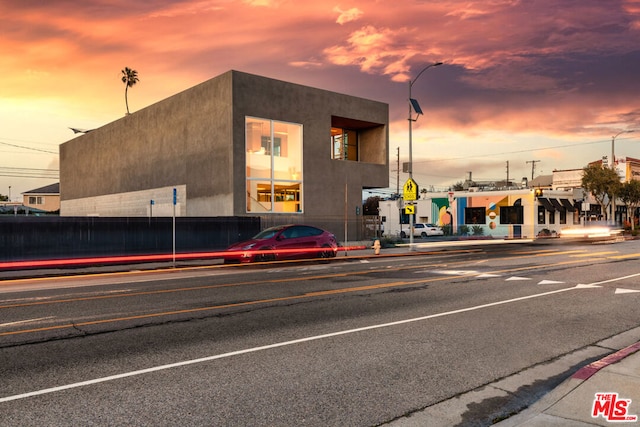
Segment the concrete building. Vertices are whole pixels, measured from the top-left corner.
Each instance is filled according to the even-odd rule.
[[[334,232],[340,240],[358,238],[357,233],[363,189],[388,187],[388,104],[235,71],[230,71],[63,144],[60,148],[61,216],[172,216],[175,208],[176,216],[260,216],[264,226],[286,223],[305,223],[320,226]],[[175,205],[172,197],[176,189]]]

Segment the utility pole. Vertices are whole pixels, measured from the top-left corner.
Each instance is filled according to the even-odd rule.
[[[398,195],[400,194],[399,189],[400,183],[399,179],[400,169],[400,159],[399,155],[400,151],[400,147],[397,147],[397,170],[396,168],[397,176],[397,187],[396,194]]]
[[[540,160],[534,160],[530,161],[526,161],[527,164],[531,163],[532,165],[532,171],[531,176],[532,182],[534,178],[535,168],[536,163],[540,162]]]
[[[508,190],[510,188],[509,175],[509,161],[506,161],[506,184]]]

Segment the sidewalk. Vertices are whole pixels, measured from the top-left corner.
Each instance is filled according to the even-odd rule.
[[[580,369],[571,377],[526,410],[497,424],[501,427],[518,426],[534,427],[563,426],[577,427],[582,426],[608,426],[622,423],[636,425],[640,424],[640,341]]]

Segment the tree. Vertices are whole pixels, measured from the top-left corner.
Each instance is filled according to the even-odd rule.
[[[620,180],[616,172],[612,169],[604,167],[600,163],[587,166],[583,170],[582,185],[584,189],[590,192],[596,201],[601,206],[606,218],[608,218],[607,211],[614,197],[618,195],[621,185]]]
[[[379,215],[379,205],[380,197],[378,196],[372,196],[367,198],[365,202],[363,204],[363,215]]]
[[[9,197],[5,195],[0,194],[0,201],[9,201]]]
[[[623,202],[627,209],[627,217],[630,218],[631,228],[633,231],[635,228],[635,213],[637,208],[640,207],[640,181],[632,180],[633,181],[622,183],[619,193],[619,197]]]
[[[127,114],[128,115],[130,114],[128,104],[128,88],[134,86],[139,80],[137,71],[129,68],[130,67],[125,67],[122,71],[122,81],[125,85],[125,99]]]
[[[450,191],[463,191],[464,189],[464,183],[460,181],[459,181],[450,188]]]

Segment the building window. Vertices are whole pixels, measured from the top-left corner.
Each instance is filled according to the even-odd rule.
[[[329,139],[330,155],[333,160],[344,160],[375,164],[388,164],[388,159],[386,155],[388,147],[387,142],[388,131],[386,125],[379,123],[364,121],[346,117],[335,116],[331,116],[331,122]]]
[[[546,222],[546,210],[543,205],[538,205],[537,208],[537,223],[540,225],[544,225]]]
[[[567,216],[566,211],[567,210],[563,209],[559,211],[559,217],[560,215],[559,222],[561,224],[566,224]]]
[[[302,125],[265,119],[246,117],[246,178],[247,204],[246,211],[256,213],[302,213],[302,151],[303,147],[302,132]]]
[[[43,203],[43,197],[41,196],[29,196],[29,204],[32,205],[42,205]]]
[[[347,160],[358,161],[358,133],[354,130],[331,127],[331,134],[332,159],[339,160]]]
[[[523,206],[504,206],[500,208],[500,224],[523,224]]]
[[[482,224],[486,224],[486,209],[483,207],[466,207],[465,210],[465,224],[469,225]]]

